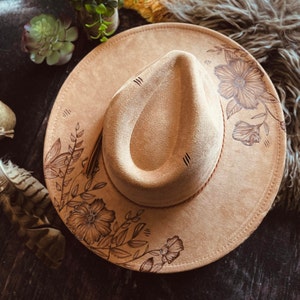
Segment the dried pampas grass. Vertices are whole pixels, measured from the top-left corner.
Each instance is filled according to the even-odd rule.
[[[285,115],[287,130],[287,148],[286,165],[281,187],[274,204],[278,206],[283,206],[289,210],[300,212],[300,107],[300,0],[186,0],[182,1],[176,0],[153,0],[147,1],[147,11],[139,0],[135,5],[131,0],[124,0],[125,5],[134,8],[151,22],[173,21],[190,23],[203,26],[220,32],[228,36],[237,42],[250,52],[262,65],[270,77],[278,92]]]
[[[27,246],[35,252],[36,256],[40,258],[44,263],[50,267],[55,268],[59,267],[64,256],[65,246],[65,239],[59,230],[52,227],[46,215],[46,213],[51,202],[46,188],[35,178],[27,171],[15,165],[9,161],[5,163],[0,159],[0,204],[2,204],[7,215],[11,221],[18,229],[18,233],[25,241]]]

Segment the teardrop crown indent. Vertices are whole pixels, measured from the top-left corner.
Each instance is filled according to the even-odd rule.
[[[147,67],[136,77],[128,81],[115,95],[106,113],[103,128],[103,156],[105,167],[112,182],[119,191],[126,197],[137,204],[152,207],[166,207],[178,204],[190,198],[202,188],[209,179],[217,163],[221,151],[223,139],[223,117],[219,97],[216,91],[210,89],[214,85],[205,69],[192,54],[181,51],[171,51],[164,56]]]

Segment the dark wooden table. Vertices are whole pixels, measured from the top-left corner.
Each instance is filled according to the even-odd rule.
[[[66,238],[66,255],[60,268],[55,270],[47,268],[22,242],[4,212],[0,208],[0,299],[144,299],[275,299],[282,300],[300,299],[300,228],[299,215],[288,213],[281,208],[275,208],[268,214],[259,228],[242,245],[220,260],[207,266],[191,271],[174,274],[159,275],[155,274],[145,274],[123,269],[105,261],[89,251],[71,234],[53,210],[52,216],[54,224],[62,231]],[[72,60],[68,65],[51,67],[44,64],[36,65],[29,61],[28,55],[21,51],[20,46],[22,27],[29,19],[39,11],[56,13],[62,9],[67,13],[69,8],[49,0],[32,1],[0,0],[0,99],[13,109],[17,117],[15,138],[0,141],[0,157],[10,159],[21,167],[33,172],[35,177],[44,183],[42,167],[43,143],[49,115],[57,93],[65,79],[75,66],[97,43],[89,41],[85,38],[85,34],[81,31]],[[120,13],[121,24],[118,31],[145,24],[145,20],[134,12],[122,9]]]

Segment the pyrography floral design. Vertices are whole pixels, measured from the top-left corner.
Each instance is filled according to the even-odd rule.
[[[86,241],[86,243],[91,244],[98,241],[103,236],[107,236],[111,231],[111,223],[114,221],[115,217],[114,211],[106,209],[105,204],[102,199],[95,199],[91,204],[83,202],[76,206],[67,219],[67,224],[70,229],[75,233],[80,240]]]
[[[161,249],[155,250],[150,251],[151,257],[144,261],[140,268],[140,271],[147,272],[157,272],[162,268],[165,263],[171,264],[179,255],[182,250],[184,249],[182,240],[177,236],[174,236],[174,237],[167,239],[167,242]],[[156,256],[160,257],[159,261],[155,263],[155,256]]]
[[[255,63],[247,59],[246,54],[242,50],[225,46],[215,46],[215,48],[207,51],[219,54],[224,53],[226,64],[215,66],[215,74],[220,81],[218,91],[220,95],[229,101],[226,107],[226,114],[228,119],[235,114],[244,109],[249,110],[254,110],[254,115],[250,118],[253,120],[258,120],[258,124],[251,124],[245,121],[238,121],[235,125],[232,136],[236,140],[241,142],[245,145],[250,146],[261,141],[261,134],[260,130],[262,126],[267,137],[269,134],[269,126],[267,122],[268,117],[271,117],[280,123],[282,129],[285,130],[284,122],[275,117],[267,105],[278,102],[275,96],[268,91],[263,80],[264,74]],[[263,109],[257,107],[262,104]]]
[[[151,249],[149,239],[151,232],[146,223],[141,220],[145,209],[138,210],[137,212],[129,211],[124,215],[124,220],[120,222],[121,217],[117,218],[116,212],[110,209],[108,204],[99,195],[100,190],[106,187],[107,182],[95,182],[96,174],[101,171],[97,164],[92,176],[86,176],[86,168],[90,158],[88,157],[82,157],[84,150],[84,141],[83,140],[84,132],[78,123],[75,128],[75,132],[70,134],[70,142],[66,146],[66,150],[63,150],[63,146],[60,138],[57,139],[45,156],[44,167],[45,179],[53,181],[56,191],[57,196],[53,198],[53,202],[56,209],[61,213],[64,209],[65,222],[68,227],[80,241],[81,241],[91,250],[100,256],[108,260],[125,267],[134,262],[141,267],[138,269],[143,272],[158,272],[163,268],[165,264],[170,264],[180,256],[180,252],[184,250],[183,241],[176,235],[167,239],[159,249]]]

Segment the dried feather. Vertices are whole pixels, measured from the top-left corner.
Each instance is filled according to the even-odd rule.
[[[22,200],[19,204],[27,213],[36,216],[40,216],[46,212],[51,202],[48,191],[37,179],[33,177],[31,173],[15,165],[10,161],[5,164],[0,159],[0,184],[2,181],[6,182],[7,187],[1,184],[1,188],[11,188],[15,189],[24,196]]]
[[[20,237],[24,238],[26,245],[35,252],[36,256],[40,258],[44,263],[50,267],[55,268],[59,267],[64,256],[65,248],[65,239],[60,231],[52,227],[46,216],[46,212],[50,204],[50,199],[47,189],[35,178],[27,171],[18,167],[10,162],[5,163],[0,160],[0,203],[3,204],[4,210],[11,221],[18,229],[18,233]]]

